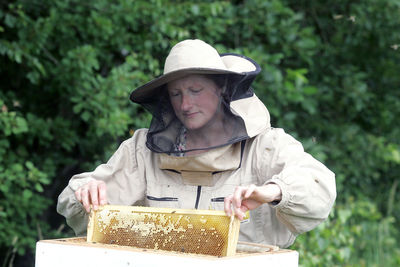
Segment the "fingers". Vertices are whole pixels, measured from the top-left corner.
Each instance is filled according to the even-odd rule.
[[[230,196],[225,197],[224,202],[224,210],[227,216],[231,216],[232,214],[232,201],[233,195],[228,195]]]
[[[237,186],[234,191],[232,195],[227,196],[224,201],[224,212],[230,217],[233,213],[238,219],[243,220],[245,216],[245,212],[251,209],[255,208],[261,204],[253,200],[255,193],[256,195],[257,185],[252,184],[248,186]]]
[[[75,191],[75,195],[78,201],[81,202],[82,202],[81,192],[81,188],[79,188]]]
[[[242,210],[243,208],[247,210],[248,209],[242,206],[242,201],[247,195],[251,195],[251,191],[250,193],[247,193],[248,189],[253,190],[255,189],[239,186],[235,188],[235,190],[232,195],[227,196],[224,201],[224,210],[227,215],[230,216],[233,214],[239,219],[242,221],[245,215],[243,211]]]
[[[98,187],[97,183],[95,183],[91,181],[90,183],[89,181],[89,197],[88,197],[90,202],[93,206],[93,209],[96,210],[97,210],[98,204]]]
[[[102,183],[99,183],[98,191],[99,195],[99,205],[106,205],[107,203],[106,185],[104,182],[100,182]]]
[[[255,190],[256,188],[257,187],[253,184],[251,184],[247,189],[245,192],[244,198],[246,199],[250,197]]]
[[[87,184],[77,189],[75,192],[76,199],[80,202],[81,202],[85,210],[89,213],[90,211],[91,205],[95,211],[96,210],[97,210],[99,205],[103,205],[107,204],[106,185],[103,181],[99,181],[95,180],[91,181]]]
[[[236,209],[240,208],[242,199],[242,197],[244,194],[244,188],[241,186],[237,186],[233,194],[233,196],[232,203],[234,208]]]
[[[234,196],[233,195],[229,195],[231,196],[226,197],[224,201],[224,210],[227,216],[230,216],[235,215],[238,219],[243,220],[244,216],[245,216],[241,209],[242,208],[235,208],[233,204],[233,200]]]
[[[88,212],[89,214],[90,210],[89,193],[89,191],[87,187],[83,187],[85,188],[82,188],[81,193],[81,202],[84,207],[87,213]]]

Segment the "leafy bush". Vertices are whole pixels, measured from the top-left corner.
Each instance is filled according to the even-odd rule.
[[[302,141],[307,151],[326,163],[337,175],[338,198],[335,210],[328,221],[315,230],[300,237],[294,247],[300,251],[301,264],[308,266],[332,264],[341,265],[399,265],[399,246],[392,241],[399,237],[398,223],[400,214],[397,178],[400,171],[400,152],[398,120],[400,114],[399,75],[400,59],[399,2],[395,0],[331,1],[250,0],[246,1],[173,1],[151,0],[124,1],[90,0],[83,2],[75,0],[46,1],[32,0],[17,0],[0,4],[0,75],[2,82],[0,93],[0,256],[4,265],[21,263],[31,259],[36,239],[65,236],[72,234],[64,226],[64,219],[55,213],[56,198],[73,174],[91,169],[108,158],[121,141],[129,137],[134,130],[148,125],[150,117],[141,107],[129,103],[128,96],[132,89],[161,74],[163,62],[171,46],[182,39],[199,38],[215,45],[221,53],[228,52],[242,53],[258,61],[264,70],[254,83],[256,92],[269,108],[274,126],[283,128]],[[368,241],[367,237],[375,237],[376,243]]]
[[[395,220],[392,216],[383,216],[379,211],[376,204],[368,200],[356,200],[350,197],[345,203],[336,205],[334,212],[331,213],[329,219],[312,231],[300,236],[291,248],[300,252],[299,266],[397,266],[400,262],[400,249],[396,245],[396,238],[399,234]]]

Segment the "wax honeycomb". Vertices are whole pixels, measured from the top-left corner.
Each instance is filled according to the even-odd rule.
[[[192,210],[125,206],[118,206],[106,205],[91,213],[89,219],[87,241],[107,244],[111,244],[136,247],[140,248],[161,250],[218,256],[230,256],[235,254],[239,231],[240,223],[236,218],[226,216],[223,211],[201,210]]]

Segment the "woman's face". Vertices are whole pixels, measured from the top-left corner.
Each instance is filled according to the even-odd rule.
[[[215,118],[216,113],[219,107],[221,90],[214,82],[213,80],[207,78],[206,76],[193,74],[171,82],[167,86],[170,99],[172,105],[175,113],[178,118],[188,130],[194,130],[202,128]]]

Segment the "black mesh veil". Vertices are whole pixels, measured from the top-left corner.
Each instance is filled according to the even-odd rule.
[[[185,127],[175,114],[173,107],[171,103],[166,84],[158,87],[148,96],[139,103],[152,114],[152,120],[147,135],[146,145],[150,150],[160,153],[165,153],[173,155],[181,155],[188,151],[197,150],[207,150],[235,143],[249,138],[243,119],[235,114],[234,110],[231,109],[230,102],[253,96],[253,91],[250,86],[256,76],[260,70],[257,64],[257,70],[251,73],[245,74],[200,74],[214,81],[217,86],[222,90],[219,101],[218,112],[224,115],[222,120],[224,131],[215,140],[219,139],[217,143],[214,142],[212,146],[196,148],[197,149],[188,149],[178,146],[182,134]]]

